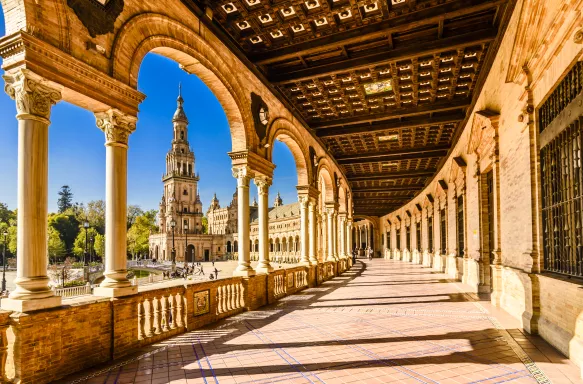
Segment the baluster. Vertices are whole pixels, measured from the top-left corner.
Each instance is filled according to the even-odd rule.
[[[169,325],[170,329],[175,329],[176,327],[176,300],[175,295],[171,294],[168,297],[170,307],[169,316]]]
[[[144,339],[145,333],[144,329],[145,327],[145,320],[146,322],[145,313],[144,302],[139,302],[138,305],[138,340],[140,340]]]
[[[216,313],[218,316],[221,312],[221,304],[220,291],[220,287],[217,287],[216,298],[215,303],[216,301]]]
[[[146,310],[145,316],[146,320],[146,330],[145,334],[148,338],[153,336],[154,334],[154,304],[153,299],[145,299],[145,303],[149,304],[143,308],[147,309]]]
[[[237,309],[243,308],[245,304],[244,301],[244,291],[242,283],[238,283],[240,284],[237,284],[237,302],[236,300],[237,305]]]
[[[225,288],[226,288],[225,292],[226,302],[226,306],[227,312],[231,311],[232,310],[231,301],[231,285],[229,284],[227,284]]]
[[[177,327],[181,328],[186,326],[186,313],[184,300],[185,302],[184,295],[181,293],[177,293],[176,296],[177,309],[176,314],[176,321]]]
[[[226,313],[228,311],[227,300],[227,290],[226,286],[222,286],[221,289],[221,293],[222,309],[223,313]]]
[[[162,331],[166,333],[169,329],[168,322],[169,324],[168,315],[168,303],[167,296],[162,295],[160,299],[161,301],[161,319]]]
[[[158,298],[154,297],[152,299],[154,310],[154,327],[155,329],[154,334],[159,335],[157,334],[161,334],[160,313],[160,302]]]
[[[6,332],[9,326],[6,324],[1,326],[0,327],[0,382],[5,383],[10,382],[6,375],[6,363],[8,351],[8,341]]]
[[[230,298],[231,302],[231,306],[232,310],[233,310],[237,309],[236,299],[237,293],[237,286],[236,284],[232,284],[231,288],[231,294]]]

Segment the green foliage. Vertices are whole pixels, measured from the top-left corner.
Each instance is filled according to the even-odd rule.
[[[66,255],[66,247],[64,241],[60,237],[59,233],[54,227],[48,226],[48,253],[50,261],[55,262],[62,258]]]
[[[2,203],[0,203],[0,223],[4,223],[8,224],[12,221],[16,221],[16,212],[14,211],[9,210],[6,204]]]
[[[103,260],[104,260],[105,252],[105,235],[99,234],[97,234],[94,238],[94,250],[95,254]]]
[[[68,210],[66,212],[57,214],[50,214],[48,220],[49,227],[53,228],[58,232],[61,239],[64,242],[66,253],[71,253],[73,249],[74,242],[79,233],[79,229],[80,223],[77,218],[72,211]]]
[[[68,209],[73,207],[73,194],[69,186],[68,185],[64,185],[58,193],[59,197],[57,204],[59,213],[63,213],[64,212]]]
[[[73,254],[83,260],[84,255],[85,253],[86,239],[85,235],[87,231],[87,249],[89,253],[89,238],[92,237],[97,238],[95,237],[99,234],[95,228],[91,227],[87,229],[81,227],[81,228],[74,242]]]
[[[202,219],[202,233],[204,234],[208,234],[208,219],[205,215]]]
[[[85,219],[89,222],[90,226],[96,229],[98,233],[103,234],[105,233],[105,202],[102,200],[95,200],[88,203],[84,210],[84,218],[78,221],[83,222],[85,221]]]
[[[127,228],[129,229],[135,222],[137,218],[138,217],[143,215],[144,213],[142,209],[139,206],[135,205],[129,205],[127,208]]]
[[[149,234],[156,228],[154,223],[151,218],[144,215],[141,216],[137,217],[134,223],[128,232],[127,237],[127,241],[128,251],[134,256],[139,254],[143,255],[149,253]]]

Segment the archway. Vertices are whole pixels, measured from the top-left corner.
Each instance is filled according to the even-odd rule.
[[[231,241],[227,241],[226,246],[226,251],[227,253],[231,253],[232,252],[232,248]]]
[[[189,244],[187,248],[186,259],[186,261],[190,263],[195,262],[196,258],[196,254],[194,245],[190,244]]]

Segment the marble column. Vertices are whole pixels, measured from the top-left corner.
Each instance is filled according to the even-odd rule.
[[[332,219],[333,230],[332,234],[333,238],[333,255],[336,260],[340,259],[339,258],[338,245],[339,245],[338,234],[338,213],[335,209],[333,212],[333,221]]]
[[[258,229],[259,251],[259,262],[256,271],[259,273],[269,273],[273,271],[273,267],[270,265],[268,215],[268,194],[271,183],[271,179],[264,177],[258,177],[254,180],[258,191]]]
[[[301,256],[300,265],[310,265],[309,254],[309,243],[308,220],[308,210],[309,202],[307,196],[299,196],[298,199],[300,206],[300,242]]]
[[[10,294],[8,299],[1,299],[1,309],[23,312],[60,306],[61,300],[48,286],[49,280],[47,273],[48,257],[47,253],[48,207],[48,134],[51,109],[61,98],[61,92],[44,79],[25,69],[20,69],[14,72],[4,75],[6,93],[16,102],[18,126],[18,181],[17,218],[18,222],[17,235],[17,271],[15,281],[16,289]]]
[[[352,256],[353,249],[352,228],[352,219],[348,218],[347,221],[347,239],[348,255],[349,257]]]
[[[318,264],[317,253],[316,249],[317,241],[317,235],[316,202],[312,198],[309,202],[308,210],[309,232],[309,260],[311,264]]]
[[[132,286],[127,277],[127,265],[126,261],[127,249],[127,155],[129,135],[136,129],[136,117],[127,115],[115,108],[108,111],[96,114],[96,125],[105,133],[106,159],[106,169],[105,256],[105,269],[104,274],[105,278],[98,288],[94,288],[94,295],[98,296],[113,297],[125,296],[137,293],[137,286]]]
[[[251,267],[250,260],[250,251],[248,246],[250,239],[250,225],[249,188],[249,183],[252,176],[250,169],[244,166],[243,167],[233,168],[233,176],[237,178],[238,192],[238,266],[233,273],[234,276],[243,276],[247,277],[255,275],[255,270]]]

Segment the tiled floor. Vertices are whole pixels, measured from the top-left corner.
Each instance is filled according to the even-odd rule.
[[[379,260],[367,261],[360,260],[351,270],[321,286],[284,299],[276,305],[234,317],[210,327],[193,331],[160,344],[147,354],[69,379],[64,382],[89,383],[391,383],[551,383],[579,383],[577,368],[539,339],[526,337],[515,330],[498,330],[508,319],[496,320],[490,315],[488,307],[477,303],[460,291],[460,286],[447,280],[445,275],[431,272],[428,268],[398,261]],[[548,365],[548,376],[539,369],[538,360]],[[524,355],[525,349],[532,355],[533,363]]]

